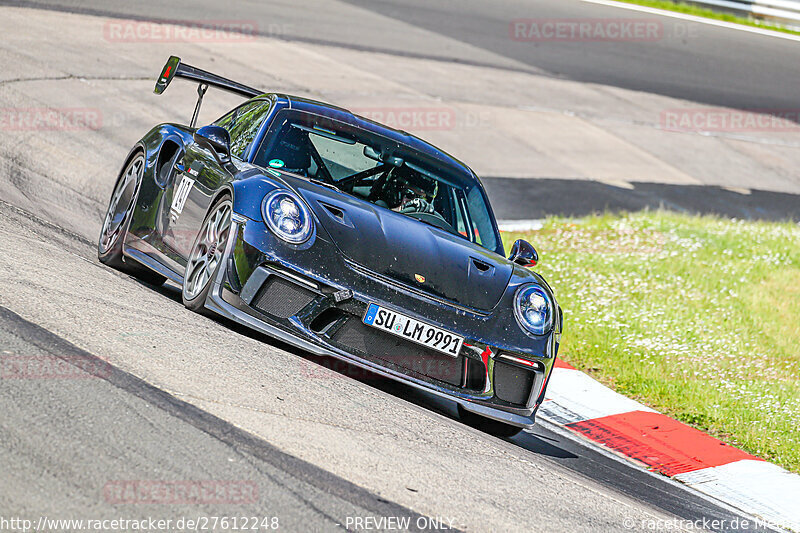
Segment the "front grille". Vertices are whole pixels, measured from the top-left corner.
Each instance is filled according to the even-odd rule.
[[[315,299],[317,295],[312,291],[275,275],[271,275],[264,284],[252,304],[257,310],[272,316],[285,319],[295,315]]]
[[[536,374],[533,372],[508,364],[496,360],[494,366],[494,379],[495,395],[500,399],[510,403],[522,406],[526,405],[530,396],[531,390],[534,383]]]
[[[463,357],[454,358],[365,325],[358,318],[350,318],[333,334],[332,341],[348,350],[354,351],[369,358],[375,358],[389,362],[418,374],[457,386],[461,386],[463,371]]]

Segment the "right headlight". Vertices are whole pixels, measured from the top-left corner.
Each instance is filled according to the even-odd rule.
[[[536,284],[527,284],[520,287],[516,293],[514,303],[514,312],[518,322],[523,329],[528,332],[535,335],[543,335],[549,332],[553,325],[553,306],[550,298],[543,288]]]
[[[262,205],[262,212],[265,222],[272,232],[285,241],[294,244],[301,244],[310,238],[313,228],[313,222],[309,211],[304,202],[286,190],[280,189],[268,194]]]

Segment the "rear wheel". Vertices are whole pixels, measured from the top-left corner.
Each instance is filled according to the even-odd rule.
[[[501,422],[493,420],[466,410],[459,403],[458,408],[458,414],[461,421],[474,428],[498,437],[505,438],[510,438],[520,433],[524,428],[514,426]]]
[[[182,299],[185,306],[191,310],[203,313],[205,310],[204,305],[216,274],[221,265],[228,240],[231,226],[232,204],[230,197],[224,196],[215,203],[209,211],[194,242],[186,267],[182,291]]]
[[[145,159],[143,153],[139,153],[131,159],[117,183],[113,192],[103,224],[98,243],[98,259],[103,263],[113,268],[126,272],[148,283],[160,285],[165,282],[166,278],[132,261],[125,262],[122,251],[122,245],[125,239],[130,218],[142,179],[145,163]]]

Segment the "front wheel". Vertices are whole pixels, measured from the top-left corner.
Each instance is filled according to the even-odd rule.
[[[229,196],[224,196],[215,203],[209,211],[194,242],[185,270],[182,291],[182,301],[187,308],[193,311],[203,313],[205,309],[204,304],[213,284],[217,272],[221,265],[231,229],[232,202]]]
[[[98,259],[103,263],[113,268],[130,274],[147,283],[159,286],[165,282],[166,278],[138,264],[131,262],[125,262],[122,251],[122,246],[126,235],[130,217],[140,188],[145,166],[145,159],[143,153],[138,153],[128,164],[116,185],[107,209],[98,243]]]
[[[511,425],[501,422],[493,420],[466,410],[459,403],[458,408],[459,419],[466,424],[474,428],[498,437],[505,438],[513,437],[521,432],[523,428]]]

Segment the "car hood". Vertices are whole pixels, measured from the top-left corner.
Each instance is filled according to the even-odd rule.
[[[513,271],[513,265],[507,260],[460,237],[422,223],[403,215],[342,193],[302,180],[292,179],[291,183],[315,213],[318,220],[344,256],[363,268],[415,289],[466,307],[485,311],[494,308],[504,293]]]

